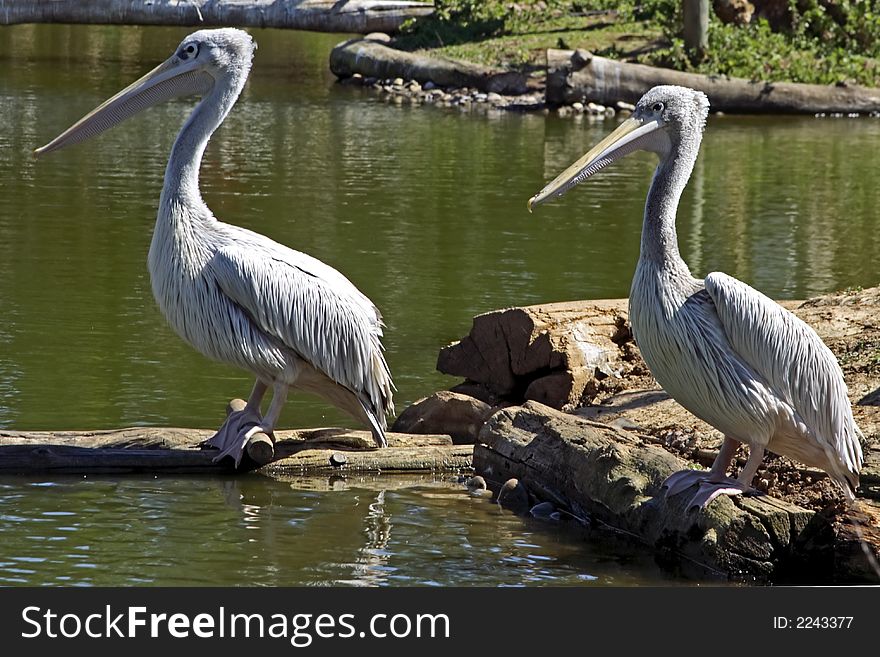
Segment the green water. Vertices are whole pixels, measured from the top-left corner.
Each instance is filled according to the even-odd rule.
[[[385,344],[397,387],[397,409],[455,381],[434,371],[438,349],[467,332],[473,315],[499,307],[581,298],[626,296],[637,256],[642,208],[654,161],[648,153],[632,156],[559,201],[529,216],[524,201],[615,126],[615,121],[588,121],[519,114],[474,114],[390,103],[363,90],[337,85],[327,69],[327,55],[340,36],[252,30],[259,44],[250,83],[207,151],[202,171],[202,194],[217,216],[309,253],[341,270],[380,306],[388,325]],[[166,326],[152,299],[145,261],[168,151],[193,101],[185,99],[154,108],[97,139],[34,163],[29,153],[170,54],[187,29],[47,26],[0,28],[0,428],[32,429],[95,428],[140,425],[217,426],[228,398],[247,395],[251,382],[245,373],[206,360],[181,342]],[[460,584],[471,567],[482,583],[552,582],[595,581],[652,581],[658,576],[651,563],[640,563],[634,574],[599,545],[529,527],[450,485],[391,489],[384,495],[390,547],[371,548],[369,506],[384,485],[323,493],[257,478],[241,482],[192,480],[2,481],[0,489],[0,574],[30,583],[205,582],[228,583],[399,582]],[[680,250],[697,274],[722,269],[776,297],[795,298],[877,281],[880,120],[713,117],[679,214]],[[282,415],[282,426],[349,425],[347,418],[316,401],[296,394]],[[176,559],[197,525],[206,529],[198,544],[248,561],[219,575],[207,556],[183,573]],[[69,524],[81,550],[53,559],[50,544],[59,522]],[[377,580],[359,560],[364,549],[388,552],[381,568],[397,568],[396,575]],[[454,521],[463,533],[480,526],[473,551],[486,561],[475,567],[461,552],[461,535],[449,532]],[[16,574],[12,558],[47,559]],[[493,569],[499,551],[513,560]],[[144,561],[125,561],[133,545]],[[261,501],[245,505],[246,487]],[[88,566],[71,570],[77,553]],[[262,522],[249,532],[252,511]]]

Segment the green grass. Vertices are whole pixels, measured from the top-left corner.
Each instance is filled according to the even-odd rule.
[[[760,19],[746,26],[724,25],[713,15],[710,21],[709,50],[702,61],[692,61],[680,38],[680,0],[522,0],[515,2],[496,0],[435,0],[435,16],[410,22],[396,42],[399,47],[412,50],[430,50],[441,55],[506,68],[529,70],[543,67],[547,48],[586,49],[603,56],[695,72],[759,80],[822,83],[854,83],[877,87],[880,55],[880,2],[860,0],[789,0],[793,8],[788,24],[772,26]]]

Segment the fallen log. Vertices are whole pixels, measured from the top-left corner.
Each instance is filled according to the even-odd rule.
[[[526,78],[522,73],[498,70],[477,64],[398,50],[372,39],[354,39],[339,44],[331,50],[329,66],[333,74],[340,78],[347,78],[357,73],[363,76],[382,79],[399,78],[425,83],[429,81],[441,87],[473,87],[485,92],[504,94],[522,94],[527,91]]]
[[[537,501],[547,500],[595,526],[626,534],[650,546],[667,566],[685,572],[714,573],[726,578],[759,582],[780,581],[808,584],[851,581],[880,583],[880,575],[871,560],[880,558],[880,543],[863,543],[853,550],[852,533],[843,531],[818,513],[769,496],[720,498],[704,509],[687,510],[689,491],[669,498],[662,494],[660,484],[669,475],[688,464],[661,447],[642,440],[636,434],[567,414],[533,402],[521,406],[500,410],[484,425],[474,456],[474,469],[498,491],[508,479],[516,478]],[[860,505],[853,513],[876,517],[878,511]]]
[[[58,1],[28,0],[0,1],[0,25],[28,23],[114,24],[141,25],[266,27],[331,32],[365,33],[374,32],[396,32],[406,20],[430,15],[434,10],[432,3],[402,0],[280,0],[154,0],[147,2],[128,0],[74,0]]]
[[[130,428],[117,430],[72,432],[36,432],[0,431],[0,472],[7,474],[48,473],[173,473],[208,474],[231,473],[236,471],[230,457],[215,464],[216,450],[199,448],[199,444],[214,433],[208,430],[170,428]],[[370,432],[341,429],[309,429],[277,432],[273,459],[263,467],[248,459],[243,460],[241,471],[254,470],[271,473],[323,474],[330,472],[409,472],[459,470],[471,467],[472,446],[455,446],[449,436],[388,433],[389,448],[376,449]]]
[[[707,94],[712,110],[734,113],[867,113],[880,111],[880,89],[849,85],[823,85],[757,81],[717,76],[709,76],[617,61],[597,56],[587,51],[547,50],[548,72],[546,86],[547,103],[559,105],[593,101],[605,105],[612,105],[618,101],[634,103],[648,90],[656,85],[669,84],[693,88]]]

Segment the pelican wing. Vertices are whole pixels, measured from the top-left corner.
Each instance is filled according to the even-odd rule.
[[[378,417],[391,410],[391,378],[380,341],[383,333],[380,313],[368,298],[339,272],[314,258],[279,245],[254,233],[242,230],[235,242],[228,243],[217,251],[207,266],[223,292],[244,309],[261,330],[277,339],[335,382],[349,389],[365,402],[369,402]]]
[[[811,327],[775,302],[743,282],[722,273],[714,272],[705,277],[705,288],[714,303],[716,311],[729,342],[736,352],[757,373],[762,376],[777,394],[797,412],[823,446],[838,455],[840,461],[852,475],[857,475],[863,462],[858,428],[854,420],[842,372],[836,358]],[[858,478],[846,476],[850,480]]]

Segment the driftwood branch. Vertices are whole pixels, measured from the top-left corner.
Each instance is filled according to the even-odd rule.
[[[140,472],[193,473],[227,473],[235,471],[230,458],[214,464],[215,450],[199,448],[199,444],[214,433],[207,430],[167,428],[134,428],[118,430],[83,432],[30,432],[0,431],[0,473],[131,473]],[[370,432],[341,429],[315,429],[277,432],[273,459],[261,469],[266,472],[311,473],[342,472],[403,472],[457,470],[470,468],[473,446],[453,445],[450,436],[388,433],[389,448],[375,449]],[[259,465],[245,459],[243,469],[256,469]]]
[[[354,39],[337,45],[330,53],[330,69],[337,77],[346,78],[356,73],[369,77],[385,79],[398,77],[423,83],[430,81],[442,87],[472,87],[483,91],[504,94],[521,94],[526,92],[526,77],[520,73],[503,71],[471,63],[421,55],[395,49],[371,39]]]
[[[367,33],[375,31],[395,33],[406,19],[427,16],[433,12],[433,3],[402,0],[202,0],[153,0],[149,2],[125,0],[0,0],[0,25],[29,23],[116,24],[145,25],[267,27],[332,32]]]
[[[620,101],[634,103],[648,90],[655,85],[670,84],[689,87],[706,93],[713,110],[740,113],[867,113],[880,111],[880,90],[852,85],[838,86],[755,81],[717,76],[707,76],[606,59],[585,51],[548,50],[547,102],[556,105],[592,101],[607,105]]]

